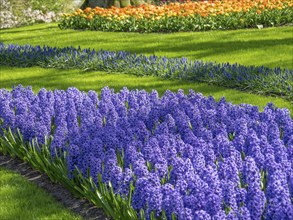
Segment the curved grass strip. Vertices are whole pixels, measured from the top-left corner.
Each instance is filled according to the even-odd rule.
[[[71,47],[59,48],[54,48],[46,46],[42,47],[38,46],[34,47],[29,45],[21,46],[10,44],[6,45],[0,42],[0,65],[7,65],[23,67],[38,66],[64,69],[77,68],[85,70],[100,70],[110,72],[122,72],[132,74],[139,76],[147,76],[151,75],[167,79],[177,79],[198,82],[204,82],[236,89],[254,92],[258,94],[273,95],[283,97],[293,102],[293,70],[277,68],[273,69],[267,68],[263,66],[259,67],[225,63],[219,64],[211,62],[195,61],[188,60],[187,58],[171,58],[152,56],[138,55],[123,51],[115,52],[101,50],[97,51],[89,49],[84,49]]]
[[[212,97],[206,98],[191,91],[187,96],[181,91],[174,93],[167,91],[161,99],[156,92],[148,93],[144,91],[129,91],[125,88],[118,93],[106,87],[102,91],[99,98],[96,92],[90,91],[86,94],[72,87],[66,91],[57,90],[53,92],[42,89],[38,94],[34,94],[31,89],[18,86],[11,91],[1,90],[0,97],[1,106],[0,115],[2,122],[1,146],[12,154],[29,155],[27,159],[37,163],[54,177],[61,178],[72,187],[76,180],[77,186],[89,199],[100,203],[108,210],[116,210],[115,216],[145,216],[152,218],[159,217],[163,219],[197,219],[202,216],[206,219],[246,218],[257,219],[290,219],[293,213],[293,205],[290,197],[293,191],[292,171],[293,121],[288,110],[276,108],[270,103],[263,112],[259,112],[257,107],[249,105],[232,105],[223,99],[216,103]],[[53,136],[48,141],[44,136]],[[77,167],[80,173],[74,173]],[[83,182],[90,174],[91,178]]]
[[[277,0],[271,1],[253,0],[246,0],[236,1],[227,0],[223,1],[206,1],[183,3],[172,3],[168,5],[159,6],[149,5],[143,5],[139,7],[134,7],[130,6],[122,9],[113,7],[109,9],[104,9],[98,7],[94,9],[88,8],[81,10],[80,9],[73,13],[64,15],[59,25],[61,29],[71,28],[76,29],[84,29],[106,31],[143,32],[162,32],[195,31],[220,30],[248,28],[260,26],[264,27],[279,26],[292,23],[293,15],[292,6],[292,1],[283,1]]]
[[[186,57],[191,60],[195,60],[214,61],[218,63],[237,63],[248,66],[252,65],[259,66],[263,65],[267,67],[273,68],[277,67],[293,69],[292,56],[292,36],[293,26],[289,27],[285,27],[258,29],[249,29],[203,32],[190,32],[166,34],[150,33],[146,34],[118,32],[105,32],[97,31],[93,32],[89,31],[78,31],[69,29],[65,30],[60,30],[55,22],[48,24],[38,24],[36,25],[4,30],[0,30],[1,37],[1,41],[6,44],[15,44],[24,45],[29,44],[34,46],[43,45],[54,47],[66,47],[70,46],[95,49],[96,50],[102,49],[112,51],[126,51],[139,54],[173,57]]]
[[[293,106],[290,102],[278,97],[264,96],[245,92],[204,83],[196,83],[188,81],[178,80],[167,80],[151,76],[143,77],[139,77],[130,74],[116,73],[111,73],[96,71],[87,71],[86,75],[82,70],[76,69],[65,70],[55,69],[47,69],[39,67],[20,68],[20,67],[1,66],[1,73],[0,84],[4,90],[4,88],[9,90],[13,87],[20,84],[24,86],[32,86],[34,92],[37,93],[40,89],[44,88],[48,90],[52,90],[56,89],[65,90],[73,86],[81,90],[86,92],[90,90],[99,91],[106,86],[112,88],[116,91],[120,91],[123,87],[127,87],[130,90],[138,89],[150,92],[154,89],[159,93],[160,97],[168,90],[175,92],[182,88],[187,93],[191,89],[197,92],[201,92],[205,97],[212,96],[218,101],[223,97],[229,102],[235,104],[248,103],[259,107],[261,112],[267,104],[271,102],[279,108],[287,108],[291,113],[291,117],[293,117]]]

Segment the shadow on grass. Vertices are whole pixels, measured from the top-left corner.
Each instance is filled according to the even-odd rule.
[[[234,104],[247,103],[259,106],[261,110],[267,103],[272,102],[280,108],[285,107],[289,109],[293,116],[293,106],[286,100],[279,98],[267,96],[262,96],[223,87],[211,85],[205,83],[189,82],[177,80],[165,80],[151,76],[145,77],[137,77],[132,75],[117,73],[109,73],[94,71],[85,72],[75,69],[71,70],[43,69],[38,67],[26,68],[1,67],[0,87],[3,88],[10,89],[14,86],[21,84],[24,86],[32,86],[34,91],[37,92],[42,88],[51,89],[49,90],[60,89],[65,90],[69,87],[76,87],[80,90],[86,91],[93,90],[97,91],[99,93],[103,87],[107,86],[114,89],[116,93],[126,86],[130,90],[137,89],[141,90],[143,89],[150,92],[154,89],[157,90],[160,95],[164,94],[167,89],[175,92],[182,88],[187,93],[191,89],[206,96],[212,96],[217,100],[223,97]]]
[[[137,77],[133,75],[118,73],[104,73],[96,71],[84,72],[80,70],[76,70],[42,69],[37,67],[27,68],[20,68],[2,67],[2,72],[6,72],[5,77],[0,78],[0,87],[9,89],[17,85],[21,84],[24,86],[32,86],[35,91],[44,87],[48,89],[61,89],[65,90],[69,87],[75,87],[85,91],[93,90],[100,91],[103,87],[108,86],[119,92],[123,87],[127,87],[129,89],[143,89],[150,92],[154,89],[158,91],[162,95],[167,90],[177,91],[179,89],[183,89],[187,91],[190,89],[196,89],[194,90],[208,95],[216,92],[220,92],[227,89],[217,86],[213,86],[203,83],[199,83],[175,80],[165,80],[151,76],[143,77]],[[16,70],[17,72],[10,76],[8,72],[11,70]],[[38,70],[42,70],[39,73]],[[28,75],[27,72],[31,72]]]
[[[36,24],[29,26],[22,26],[11,29],[8,29],[10,28],[0,30],[0,33],[3,34],[8,34],[25,33],[29,30],[30,32],[39,31],[49,31],[53,29],[56,29],[57,26],[58,28],[57,24],[56,24],[52,23],[54,24]]]
[[[214,62],[216,58],[215,55],[224,57],[228,57],[225,62],[229,62],[230,59],[235,60],[234,56],[238,57],[236,61],[243,65],[243,60],[250,63],[249,65],[261,66],[253,63],[260,58],[258,57],[268,52],[270,54],[276,45],[290,48],[292,38],[288,38],[273,40],[260,40],[238,41],[221,41],[193,42],[186,40],[182,37],[180,45],[175,44],[177,38],[174,40],[167,40],[160,42],[158,42],[156,47],[148,40],[142,40],[144,39],[137,40],[137,43],[129,47],[128,42],[121,42],[118,40],[114,40],[110,41],[106,38],[102,39],[87,39],[85,44],[85,40],[68,40],[67,46],[72,46],[76,47],[81,45],[82,50],[88,48],[93,49],[93,44],[96,50],[104,49],[105,50],[117,51],[124,50],[132,53],[152,55],[154,54],[161,56],[164,54],[169,57],[187,57],[193,60],[201,60]],[[274,59],[267,59],[262,61],[262,65],[270,67],[280,67],[281,62],[283,67],[286,67],[292,70],[293,66],[292,57],[286,55],[286,50],[284,49],[284,53],[274,55]],[[44,34],[39,41],[41,46],[46,45],[46,39],[52,35],[50,34]],[[14,38],[14,40],[20,42],[28,38],[26,36]],[[113,43],[118,45],[115,49],[111,46]],[[56,33],[56,44],[58,41],[58,37]],[[98,40],[99,44],[95,44]],[[221,63],[218,60],[217,63]],[[214,59],[210,57],[215,57]],[[236,63],[232,61],[231,63]]]
[[[290,51],[292,43],[292,27],[271,28],[259,30],[253,29],[245,30],[197,32],[171,33],[167,34],[155,33],[142,34],[138,33],[112,32],[69,30],[60,30],[55,22],[54,24],[43,24],[2,31],[0,31],[1,35],[1,40],[6,43],[10,43],[57,46],[58,47],[72,46],[85,48],[100,49],[115,51],[123,50],[139,54],[141,53],[150,55],[155,54],[159,56],[178,57],[187,57],[193,60],[199,60],[236,63],[237,62],[246,65],[265,65],[273,68],[277,66],[291,68],[293,68],[292,55]]]

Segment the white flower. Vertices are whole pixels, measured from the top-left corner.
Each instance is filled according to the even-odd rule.
[[[13,11],[9,1],[5,0],[0,0],[0,9],[1,7],[0,16],[0,29],[9,28],[10,28],[23,25],[32,24],[38,22],[38,23],[43,22],[49,23],[50,22],[57,21],[61,18],[61,13],[59,14],[54,13],[56,12],[51,12],[43,13],[42,11],[38,10],[34,10],[30,7],[26,9],[22,10],[23,17],[18,17],[13,14]]]

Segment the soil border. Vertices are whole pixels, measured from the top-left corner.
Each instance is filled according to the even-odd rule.
[[[21,175],[34,184],[43,189],[53,196],[56,201],[60,203],[66,208],[75,213],[79,215],[84,219],[89,220],[109,220],[111,219],[106,217],[102,209],[96,207],[87,200],[85,199],[80,199],[76,197],[64,187],[60,184],[52,182],[47,175],[38,171],[34,169],[27,163],[17,158],[13,158],[8,155],[3,155],[0,151],[0,167],[13,171]]]

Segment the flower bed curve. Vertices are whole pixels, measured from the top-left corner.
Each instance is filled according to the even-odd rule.
[[[292,23],[293,15],[292,9],[293,5],[291,0],[275,0],[271,1],[263,0],[227,0],[217,1],[211,0],[207,1],[180,3],[175,3],[165,4],[161,6],[147,5],[142,5],[138,7],[131,6],[123,8],[114,8],[107,9],[96,7],[95,9],[87,8],[84,10],[79,9],[73,13],[65,14],[58,25],[62,29],[70,28],[77,29],[85,29],[107,31],[147,32],[167,32],[190,31],[220,30],[246,28],[255,28],[259,25],[265,27],[278,26]]]
[[[47,46],[33,46],[29,45],[21,46],[17,45],[0,43],[0,65],[7,65],[23,67],[38,66],[48,68],[59,68],[64,69],[79,68],[85,70],[100,70],[110,72],[120,72],[142,76],[146,76],[150,75],[167,79],[175,79],[209,83],[265,95],[279,96],[293,102],[293,70],[277,68],[272,69],[262,66],[246,66],[235,63],[235,64],[224,63],[220,64],[212,62],[194,61],[188,59],[184,57],[180,58],[174,58],[160,57],[153,55],[149,56],[133,54],[125,51],[117,51],[117,52],[101,50],[97,51],[89,49],[84,49],[71,47],[59,48],[55,48]]]
[[[100,98],[94,90],[86,93],[70,87],[67,91],[57,90],[53,91],[40,90],[39,94],[34,94],[31,89],[19,86],[10,91],[0,89],[0,107],[1,131],[9,128],[15,133],[17,128],[22,133],[24,142],[36,140],[41,144],[45,142],[45,135],[54,137],[50,146],[52,158],[57,152],[67,152],[66,162],[71,179],[76,166],[85,177],[90,174],[94,183],[98,185],[98,174],[104,183],[111,183],[114,193],[129,201],[138,214],[145,213],[147,218],[160,217],[164,219],[289,219],[293,214],[293,206],[292,202],[293,186],[292,170],[293,162],[293,121],[288,110],[276,108],[270,103],[261,113],[254,105],[233,105],[222,99],[217,103],[212,97],[207,98],[191,91],[186,96],[181,90],[176,93],[168,91],[160,98],[155,90],[151,93],[136,90],[130,91],[125,88],[118,93],[106,87],[101,91]]]

